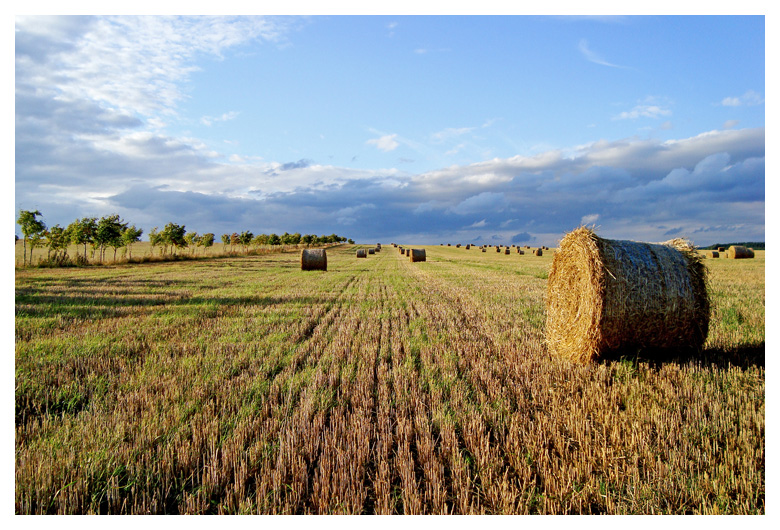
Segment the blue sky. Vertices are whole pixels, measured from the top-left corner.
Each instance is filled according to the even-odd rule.
[[[685,236],[698,244],[765,239],[765,36],[763,16],[640,16],[616,17],[506,16],[326,16],[250,17],[17,17],[15,21],[15,211],[39,209],[48,225],[66,225],[76,218],[117,213],[146,231],[173,221],[199,233],[270,232],[337,233],[363,242],[440,243],[520,243],[551,246],[579,224],[595,225],[603,237],[656,241]]]

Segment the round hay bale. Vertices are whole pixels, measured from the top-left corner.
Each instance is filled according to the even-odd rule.
[[[461,246],[461,244],[456,244],[456,248],[460,248]]]
[[[679,239],[660,244],[601,239],[587,227],[581,227],[565,235],[554,257],[548,278],[547,299],[546,344],[551,353],[576,361],[589,361],[605,355],[615,355],[623,352],[636,353],[639,349],[650,355],[668,351],[700,351],[708,333],[710,305],[707,292],[706,271],[702,257],[689,242]]]
[[[717,250],[719,252],[725,252],[726,250],[726,248],[724,247],[718,247]]]
[[[510,248],[507,247],[505,250],[505,255],[510,255]]]
[[[470,250],[471,246],[470,248],[470,244],[467,244],[465,247],[466,250]]]
[[[733,245],[728,248],[727,253],[727,257],[730,259],[743,259],[752,258],[755,256],[754,252],[746,247],[739,245]]]
[[[533,250],[533,255],[537,256],[541,256],[543,255],[543,251],[542,248],[537,248],[534,252]]]
[[[486,252],[486,248],[484,247],[482,247],[481,251],[484,252]]]
[[[368,254],[371,255],[375,254],[375,249],[373,248],[369,249],[368,250]]]
[[[423,249],[411,249],[411,254],[407,254],[410,258],[410,262],[426,262],[426,251]]]
[[[327,258],[325,249],[303,249],[301,253],[301,270],[305,271],[316,270],[320,270],[327,271]]]
[[[405,254],[408,258],[410,255],[410,249],[405,249]]]
[[[496,248],[496,252],[499,253],[500,253],[500,249],[501,251],[500,247],[497,246]]]
[[[518,247],[517,249],[517,253],[521,255],[524,255],[524,251]]]
[[[366,258],[367,256],[367,254],[366,249],[357,249],[356,253],[356,257],[359,258]]]
[[[379,253],[381,251],[381,247],[379,246],[378,245],[375,249],[375,253]]]
[[[448,247],[452,245],[450,243],[449,242],[447,245]]]
[[[704,256],[710,258],[719,258],[719,252],[715,250],[707,250],[706,252],[705,250]]]

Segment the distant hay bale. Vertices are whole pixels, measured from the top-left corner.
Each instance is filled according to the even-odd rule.
[[[460,248],[461,246],[461,244],[456,244],[456,248]]]
[[[718,247],[717,250],[719,252],[725,252],[726,250],[726,248],[724,247]]]
[[[450,243],[449,242],[447,245],[448,247],[452,245]]]
[[[465,247],[466,250],[470,250],[470,244],[467,244]]]
[[[533,250],[533,255],[537,256],[541,256],[543,255],[543,251],[542,248],[537,248],[534,252]]]
[[[375,250],[374,248],[370,248],[369,250],[368,248],[368,254],[371,255],[375,254]]]
[[[375,250],[375,253],[379,253],[381,250],[381,246],[377,246],[374,250]]]
[[[366,249],[357,249],[356,253],[356,257],[359,258],[366,258],[367,256],[367,254]]]
[[[496,248],[496,252],[499,253],[500,253],[501,250],[500,247],[496,246],[498,247],[494,247]]]
[[[486,248],[484,247],[482,247],[481,250],[482,252],[486,252]]]
[[[524,251],[518,247],[517,249],[517,253],[521,255],[524,255]]]
[[[510,249],[508,246],[505,250],[505,255],[510,255]]]
[[[576,361],[589,361],[602,356],[642,350],[646,354],[652,355],[667,351],[700,351],[708,333],[710,305],[706,285],[706,270],[701,256],[689,242],[679,239],[660,244],[601,239],[587,227],[581,227],[565,235],[554,257],[548,277],[547,300],[546,343],[551,353]]]
[[[754,258],[755,256],[753,250],[743,246],[739,245],[733,245],[728,248],[726,256],[730,259],[741,259]]]
[[[715,250],[708,250],[704,252],[704,255],[709,258],[719,258],[719,252]]]
[[[411,249],[411,254],[407,254],[410,258],[410,262],[426,262],[426,251],[423,249]]]
[[[327,258],[325,249],[303,249],[301,253],[301,267],[302,271],[319,270],[327,271]]]
[[[405,254],[408,258],[410,255],[410,249],[406,249],[405,252]]]

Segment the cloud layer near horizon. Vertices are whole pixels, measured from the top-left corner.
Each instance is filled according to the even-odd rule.
[[[488,160],[415,174],[396,169],[359,170],[315,163],[308,159],[265,161],[212,151],[196,138],[175,137],[165,132],[164,121],[176,119],[176,105],[182,98],[181,85],[192,71],[195,54],[218,55],[231,46],[249,40],[276,42],[284,38],[286,22],[262,19],[169,19],[121,17],[110,19],[67,17],[29,23],[17,19],[16,52],[16,209],[41,209],[47,224],[66,224],[78,217],[116,213],[147,231],[172,220],[198,232],[230,233],[234,231],[336,233],[362,241],[396,241],[410,243],[469,242],[527,242],[551,245],[580,223],[598,224],[602,236],[656,241],[685,235],[698,244],[736,240],[762,240],[765,236],[765,128],[716,130],[668,142],[646,139],[601,140],[566,150],[548,150],[535,155]],[[386,152],[398,146],[395,133],[367,142]],[[212,37],[193,48],[180,45],[190,36],[203,33],[206,24]],[[117,42],[116,35],[146,35]]]

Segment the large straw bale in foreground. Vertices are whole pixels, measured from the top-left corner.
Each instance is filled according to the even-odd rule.
[[[327,271],[327,258],[325,249],[303,249],[301,253],[301,267],[302,271],[319,270]]]
[[[700,351],[708,332],[710,307],[706,283],[706,271],[702,257],[691,244],[681,239],[658,244],[601,239],[588,228],[580,227],[563,237],[548,276],[546,338],[548,348],[554,354],[579,361],[588,361],[606,354],[633,353],[639,350],[652,354],[664,351]]]

